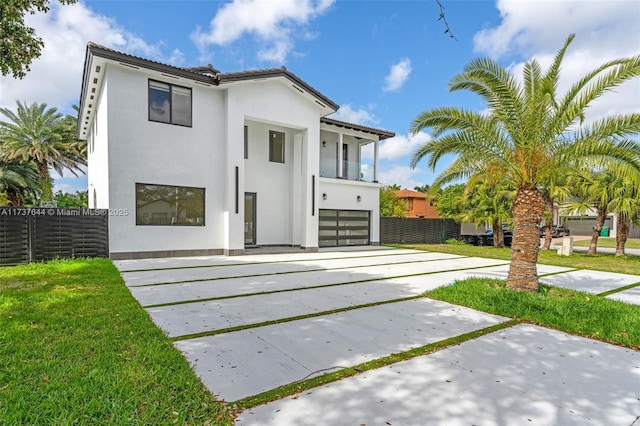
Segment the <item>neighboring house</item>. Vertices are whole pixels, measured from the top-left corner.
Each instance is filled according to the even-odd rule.
[[[559,209],[560,214],[558,223],[563,225],[570,230],[571,235],[576,236],[591,236],[594,228],[597,217],[595,210],[591,209],[581,214],[564,211],[561,206]],[[606,218],[603,227],[609,228],[609,236],[614,237],[616,236],[616,232],[618,219],[616,214],[613,213],[609,213]],[[634,237],[634,233],[630,233],[629,237]]]
[[[406,217],[413,218],[439,218],[438,212],[434,206],[434,199],[421,192],[405,189],[396,191],[395,196],[406,201],[408,211]]]
[[[157,256],[244,253],[246,247],[272,245],[298,246],[308,252],[324,246],[379,244],[379,186],[377,182],[378,142],[395,135],[391,132],[325,118],[338,110],[338,105],[285,68],[223,73],[211,67],[180,68],[129,55],[90,43],[87,47],[78,122],[78,137],[88,142],[89,207],[109,209],[109,242],[111,257],[120,259]]]

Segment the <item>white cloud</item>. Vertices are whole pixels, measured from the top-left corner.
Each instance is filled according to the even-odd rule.
[[[24,79],[20,80],[8,76],[0,78],[0,99],[3,107],[15,108],[15,100],[43,103],[57,107],[62,110],[67,109],[70,104],[79,102],[80,89],[86,45],[89,40],[101,45],[148,58],[178,65],[183,61],[183,55],[177,48],[165,57],[162,44],[150,44],[119,26],[114,20],[97,14],[81,3],[62,6],[54,1],[48,14],[41,13],[26,16],[27,23],[35,28],[36,32],[45,42],[41,57],[32,63],[31,70]]]
[[[396,184],[405,189],[412,189],[417,186],[426,183],[417,176],[425,173],[420,168],[412,169],[409,166],[393,165],[391,167],[384,169],[379,172],[379,181],[385,185],[391,185]]]
[[[335,113],[330,115],[329,117],[334,119],[351,123],[363,125],[368,126],[374,126],[378,121],[376,117],[371,113],[364,109],[354,109],[349,103],[344,105],[340,106],[339,110]]]
[[[379,147],[379,159],[384,160],[394,160],[399,159],[408,155],[412,155],[415,150],[432,139],[428,134],[421,132],[417,133],[419,134],[406,136],[407,135],[395,135],[397,136],[381,141]],[[368,144],[362,151],[363,158],[373,158],[373,144]]]
[[[301,33],[304,39],[309,33],[303,30],[304,26],[312,19],[325,13],[333,4],[335,0],[278,0],[274,1],[252,0],[235,0],[220,7],[210,24],[209,30],[204,32],[198,27],[191,37],[203,55],[207,56],[206,50],[209,45],[223,45],[235,42],[246,34],[255,36],[262,45],[257,55],[260,60],[272,62],[283,63],[293,47],[294,34]]]
[[[515,52],[529,56],[542,52],[555,52],[570,33],[576,33],[578,36],[573,47],[587,47],[591,50],[607,52],[607,56],[625,56],[637,50],[640,28],[637,23],[640,12],[640,3],[626,0],[591,1],[561,0],[498,0],[496,5],[503,20],[497,27],[484,29],[474,36],[475,50],[495,58]]]
[[[385,78],[385,85],[383,89],[385,91],[395,91],[401,88],[407,80],[410,75],[412,71],[411,63],[410,59],[404,58],[399,62],[391,66],[389,74]]]
[[[475,50],[479,53],[498,59],[518,54],[526,60],[535,57],[545,70],[570,33],[577,34],[564,58],[559,86],[559,93],[564,93],[570,85],[584,76],[589,71],[609,60],[637,55],[639,51],[640,27],[636,22],[640,14],[640,2],[620,0],[598,1],[576,1],[572,0],[550,1],[498,0],[497,4],[502,20],[498,26],[481,31],[474,36]],[[640,111],[640,79],[636,78],[595,101],[587,111],[587,120],[594,120],[607,115]],[[523,62],[511,64],[511,70],[520,78]]]

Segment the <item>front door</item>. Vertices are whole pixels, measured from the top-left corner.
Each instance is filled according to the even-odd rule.
[[[244,242],[245,246],[256,245],[256,203],[257,193],[245,193],[244,208]]]

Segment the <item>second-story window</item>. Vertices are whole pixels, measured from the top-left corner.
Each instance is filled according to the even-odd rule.
[[[149,80],[148,96],[149,100],[149,120],[159,122],[191,127],[192,123],[192,93],[190,88],[182,87],[167,83],[151,80]]]

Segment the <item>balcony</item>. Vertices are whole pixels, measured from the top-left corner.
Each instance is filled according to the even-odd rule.
[[[333,158],[321,158],[320,163],[320,177],[336,179],[340,179],[365,182],[375,182],[374,175],[374,162],[372,161],[365,162],[349,161],[342,161],[342,167],[341,174],[338,174],[337,159]]]

